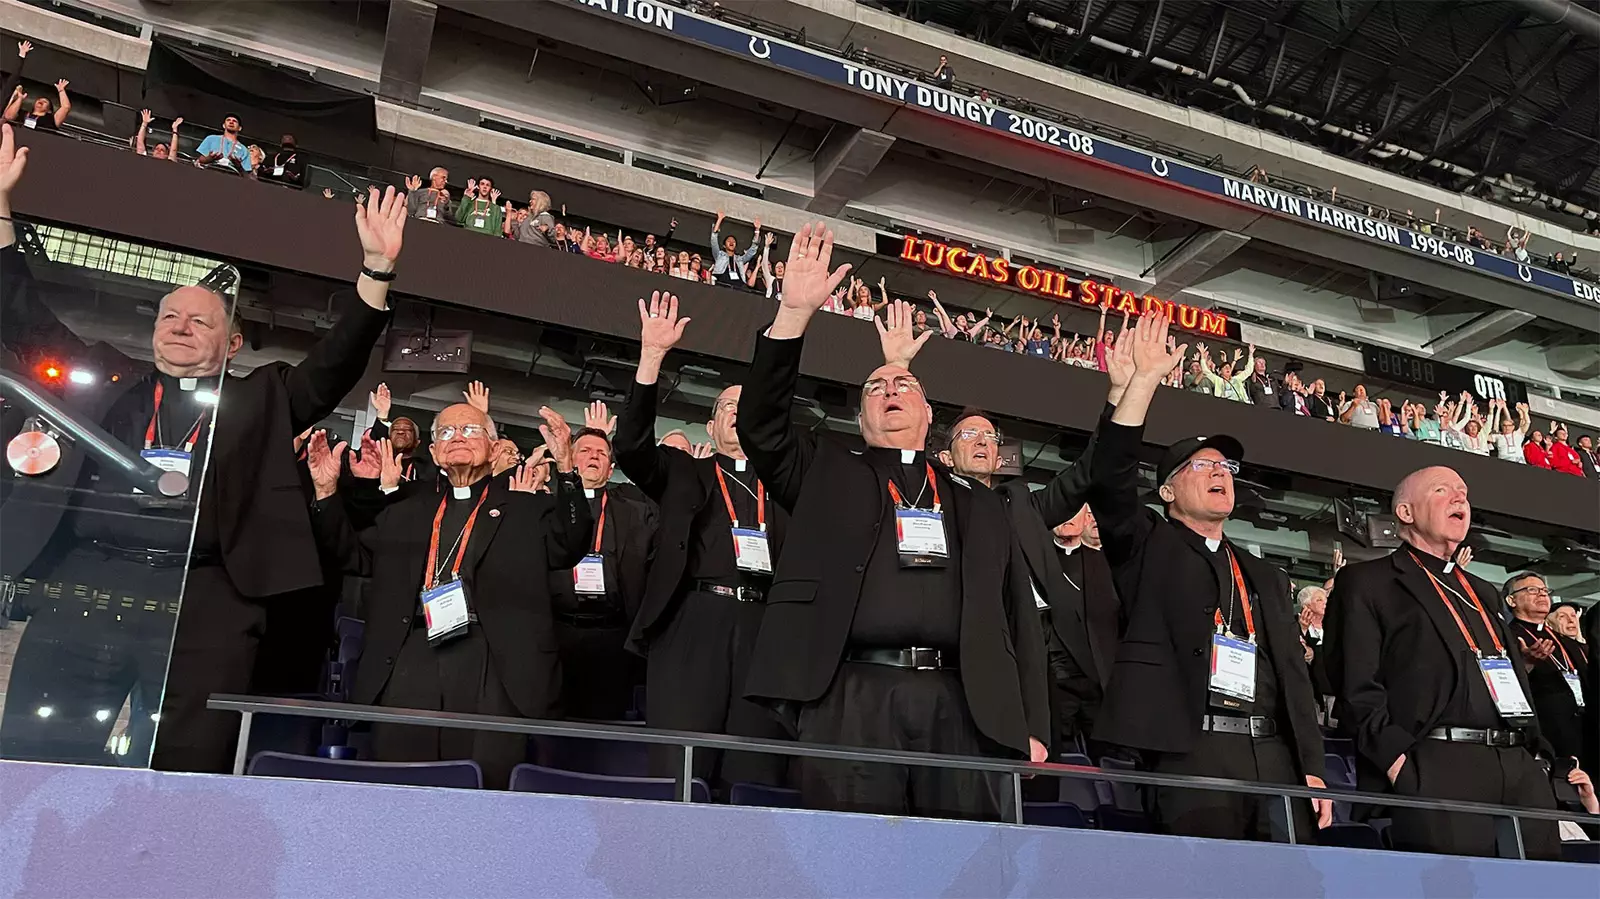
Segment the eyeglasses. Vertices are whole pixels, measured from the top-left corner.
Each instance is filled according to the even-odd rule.
[[[1526,592],[1531,592],[1534,597],[1550,597],[1552,594],[1548,587],[1542,586],[1527,586],[1518,588],[1512,591],[1513,595]]]
[[[472,439],[487,435],[487,426],[476,424],[468,424],[466,425],[450,425],[434,428],[431,433],[434,439],[440,441],[447,441],[459,436],[465,439]]]
[[[1219,466],[1235,476],[1240,470],[1240,463],[1230,459],[1217,460],[1207,459],[1191,459],[1185,467],[1197,473],[1206,474]]]
[[[879,378],[870,379],[864,383],[862,388],[864,396],[884,396],[892,385],[895,395],[921,390],[920,381],[912,375],[898,375],[889,379]]]
[[[954,436],[959,441],[973,441],[981,438],[996,444],[1001,443],[1001,434],[995,430],[983,430],[972,428],[965,428],[958,431]]]
[[[737,408],[738,404],[737,400],[728,399],[715,403],[714,408],[714,414],[719,414],[725,411],[730,412],[737,412]]]

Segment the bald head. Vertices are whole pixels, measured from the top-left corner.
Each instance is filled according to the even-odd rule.
[[[743,457],[736,428],[738,406],[742,391],[742,385],[733,385],[720,392],[714,404],[712,417],[707,424],[707,431],[718,452],[737,458]]]
[[[187,286],[176,289],[162,298],[158,307],[156,323],[152,333],[152,349],[157,369],[176,377],[206,377],[218,375],[242,345],[242,336],[233,330],[225,299],[212,290],[199,286]]]
[[[488,415],[475,407],[465,403],[458,403],[441,410],[434,420],[431,431],[433,438],[430,448],[435,464],[453,474],[482,469],[486,474],[489,470],[497,434]],[[467,433],[468,426],[476,426],[475,433]]]
[[[1455,470],[1442,466],[1433,466],[1416,471],[1405,477],[1396,488],[1392,508],[1399,525],[1401,536],[1413,545],[1440,558],[1449,558],[1465,537],[1471,526],[1471,512],[1467,486]]]

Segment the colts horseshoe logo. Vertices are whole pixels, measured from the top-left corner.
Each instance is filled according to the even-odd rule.
[[[1169,176],[1169,167],[1166,161],[1156,157],[1152,157],[1150,164],[1151,171],[1160,177],[1165,178]]]
[[[1530,282],[1534,279],[1531,269],[1526,265],[1518,263],[1517,270],[1519,278],[1525,282]]]
[[[765,39],[754,36],[750,39],[749,46],[749,52],[755,57],[761,59],[766,59],[770,57],[771,53],[771,48],[769,42]]]

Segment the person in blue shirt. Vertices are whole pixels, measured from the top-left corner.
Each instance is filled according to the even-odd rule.
[[[229,115],[224,120],[221,134],[210,135],[203,140],[197,150],[196,167],[204,167],[214,164],[228,165],[238,171],[247,173],[251,171],[252,165],[249,152],[240,135],[241,125],[237,116]]]
[[[712,232],[712,248],[714,255],[714,263],[712,269],[713,283],[728,286],[744,286],[748,265],[756,255],[761,232],[759,218],[753,221],[754,232],[749,248],[741,254],[737,252],[737,242],[735,237],[720,238],[720,230],[726,215],[719,210]]]

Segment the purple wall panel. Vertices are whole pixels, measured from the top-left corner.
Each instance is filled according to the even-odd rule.
[[[0,762],[0,896],[345,897],[475,896],[728,897],[776,896],[1109,897],[1312,897],[1321,896],[1594,898],[1600,890],[1600,870],[1587,866],[1451,858],[822,813],[263,779]]]

